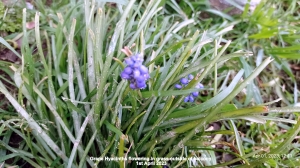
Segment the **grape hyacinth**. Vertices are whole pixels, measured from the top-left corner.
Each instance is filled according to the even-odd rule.
[[[130,81],[130,85],[129,85],[131,89],[142,89],[146,88],[146,81],[150,78],[149,73],[147,68],[143,65],[142,64],[144,60],[142,55],[138,53],[127,58],[125,58],[125,62],[127,65],[121,73],[121,78],[126,79]]]
[[[195,77],[191,74],[189,74],[187,78],[182,78],[181,77],[180,82],[179,84],[175,84],[175,86],[173,86],[177,89],[181,89],[188,85],[188,83]],[[184,102],[194,102],[197,97],[199,96],[199,92],[192,92],[192,93],[188,95],[188,96],[184,98]],[[195,87],[195,89],[200,89],[205,87],[200,83],[198,83]]]

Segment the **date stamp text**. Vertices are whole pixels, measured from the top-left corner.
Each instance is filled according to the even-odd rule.
[[[266,154],[256,154],[252,156],[255,158],[262,158],[277,159],[287,159],[292,158],[292,154],[270,154],[266,153],[268,154],[264,153]]]

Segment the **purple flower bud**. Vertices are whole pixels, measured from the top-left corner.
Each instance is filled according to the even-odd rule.
[[[184,78],[183,78],[179,80],[181,81],[180,82],[185,85],[189,83],[188,79]]]
[[[188,102],[189,100],[189,96],[188,96],[184,98],[184,102]]]
[[[140,82],[145,82],[145,77],[141,75],[137,77],[136,80],[137,82],[142,83]]]
[[[130,88],[133,89],[137,89],[137,88],[134,83],[130,83]]]
[[[150,77],[149,74],[145,74],[144,76],[147,81]]]
[[[130,76],[126,73],[123,71],[120,76],[122,77],[120,78],[126,79],[130,79]]]
[[[142,55],[138,53],[139,54],[132,55],[131,57],[133,61],[139,61],[143,62],[143,56]]]
[[[133,65],[134,68],[137,68],[143,65],[142,64],[141,62],[135,62]]]
[[[133,72],[133,76],[135,79],[139,77],[140,75],[140,71],[138,70],[134,70]]]
[[[203,84],[199,83],[194,87],[197,89],[204,88]]]
[[[199,93],[200,92],[194,92],[191,94],[195,97],[198,97]]]
[[[142,56],[139,56],[136,58],[136,62],[141,62],[141,64],[144,60]]]
[[[138,88],[142,89],[146,88],[146,84],[145,81],[143,82],[137,82],[136,84]]]
[[[148,69],[143,65],[142,64],[139,68],[139,69],[142,75],[143,74],[147,74],[148,73]]]
[[[189,102],[194,102],[194,97],[191,95],[187,96],[189,97]]]
[[[175,84],[174,88],[175,87],[177,89],[181,89],[183,87],[179,84]]]
[[[137,59],[138,58],[137,55],[133,55],[129,57],[131,60],[135,62]]]
[[[132,68],[128,66],[124,68],[123,72],[129,75],[132,73]]]
[[[191,80],[195,77],[191,74],[189,74],[188,77],[189,80]]]
[[[125,62],[128,66],[132,66],[134,63],[132,59],[131,58],[127,58],[126,57]]]
[[[143,59],[143,55],[139,53],[137,53],[136,56],[141,59]]]

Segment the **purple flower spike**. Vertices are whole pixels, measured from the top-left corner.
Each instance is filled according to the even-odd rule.
[[[177,89],[181,89],[185,87],[194,77],[192,74],[189,74],[187,78],[182,78],[181,77],[180,82],[179,84],[176,84],[173,86]],[[197,91],[198,92],[193,92],[188,95],[184,98],[184,102],[188,102],[193,103],[197,98],[199,96],[199,92]],[[201,89],[205,87],[200,83],[199,83],[194,87],[197,89]]]
[[[181,89],[183,87],[179,84],[175,84],[174,88],[175,87],[177,89]]]
[[[189,83],[188,79],[184,78],[180,79],[180,82],[185,85],[187,85]]]
[[[130,81],[130,88],[133,89],[143,89],[147,87],[146,82],[150,77],[149,74],[148,70],[143,64],[142,66],[143,60],[144,60],[142,55],[140,54],[136,54],[131,56],[130,57],[125,59],[125,62],[127,65],[121,73],[121,78],[126,79]]]

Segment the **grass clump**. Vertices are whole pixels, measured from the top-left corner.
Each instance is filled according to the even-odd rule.
[[[43,7],[41,1],[36,2],[38,7],[35,16],[35,30],[29,31],[25,28],[27,11],[23,9],[23,38],[21,64],[11,64],[9,68],[11,78],[18,89],[18,94],[13,95],[1,81],[0,90],[10,102],[18,114],[10,118],[1,115],[1,156],[0,162],[8,166],[25,162],[35,167],[134,167],[151,165],[176,167],[185,166],[227,166],[233,164],[244,166],[260,165],[264,163],[270,165],[293,164],[297,160],[298,151],[291,144],[300,130],[297,114],[289,119],[271,114],[279,113],[289,114],[293,112],[300,112],[300,108],[289,106],[284,108],[267,107],[274,102],[263,102],[261,92],[251,92],[259,89],[255,80],[270,67],[274,68],[274,57],[264,56],[257,66],[253,66],[253,53],[246,48],[235,48],[236,40],[227,39],[236,22],[223,21],[205,30],[198,26],[199,21],[182,17],[182,13],[170,13],[161,1],[117,1],[113,3],[108,3],[86,0],[84,2],[64,1],[58,10],[54,11]],[[273,136],[277,129],[268,129],[274,122],[294,124],[284,128],[286,131],[278,137],[269,138],[266,143],[265,137]],[[143,65],[131,65],[128,61],[136,54],[143,57]],[[16,134],[21,140],[19,147],[12,147],[9,141]],[[231,160],[224,161],[217,153],[234,155]],[[200,97],[194,96],[194,101],[185,102],[187,95],[201,93]],[[210,129],[209,124],[218,122],[222,124],[220,129]],[[282,158],[268,158],[261,154],[278,155]],[[173,87],[180,82],[186,86],[180,89]],[[36,42],[31,46],[28,41],[32,35]],[[282,155],[291,151],[295,159]],[[245,132],[246,136],[240,133],[243,126],[250,130]],[[139,83],[141,74],[149,76],[143,78],[143,84]],[[186,75],[190,77],[188,82],[182,80]],[[11,47],[3,39],[2,44]],[[129,73],[128,68],[138,72]],[[269,149],[264,148],[266,144],[270,145]],[[115,160],[106,161],[105,157]],[[200,81],[204,87],[199,87]],[[221,144],[223,148],[216,148]],[[256,132],[258,127],[261,132]],[[53,2],[53,6],[59,5]],[[262,135],[263,130],[267,133]]]

